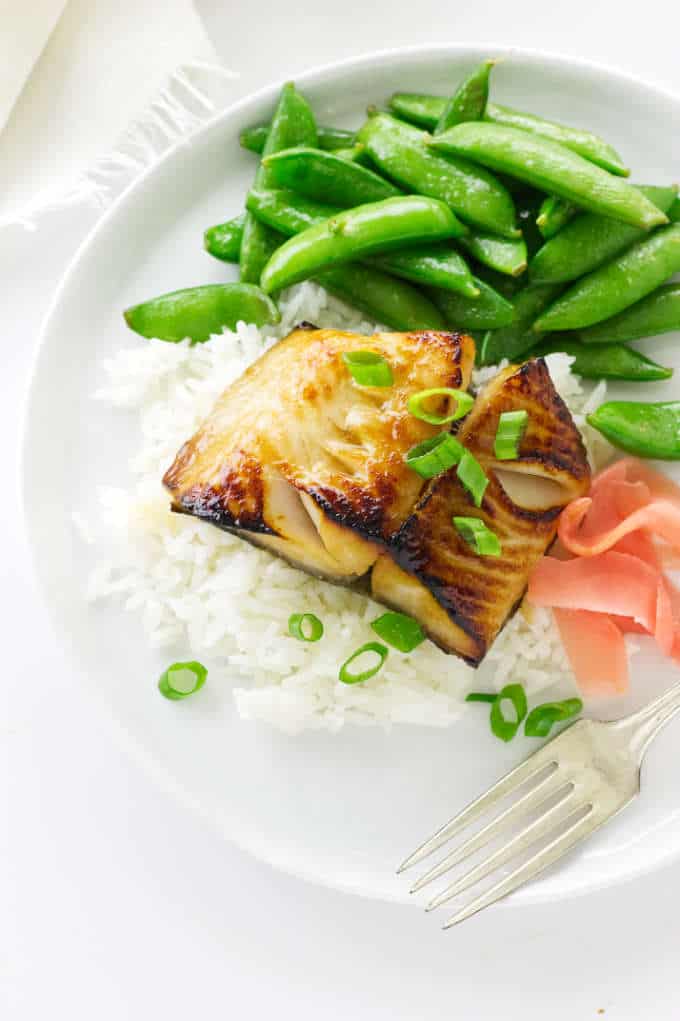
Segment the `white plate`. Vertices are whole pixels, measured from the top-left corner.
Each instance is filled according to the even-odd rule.
[[[270,116],[277,90],[268,89],[228,111],[168,155],[119,199],[78,253],[61,286],[44,329],[27,416],[24,467],[25,502],[37,569],[60,632],[87,689],[102,697],[123,738],[162,782],[221,828],[228,838],[275,866],[327,885],[372,897],[406,901],[408,884],[394,877],[394,865],[424,837],[528,750],[523,740],[505,748],[491,739],[479,713],[444,732],[405,727],[391,732],[350,728],[335,736],[313,733],[292,740],[236,718],[228,690],[208,685],[201,696],[178,707],[159,698],[154,681],[165,661],[148,649],[135,618],[112,606],[92,608],[83,598],[90,558],[70,526],[70,511],[91,499],[93,485],[126,483],[126,462],[136,442],[133,425],[89,398],[101,379],[101,359],[135,340],[123,327],[120,310],[141,297],[224,278],[224,268],[201,251],[202,229],[237,212],[253,176],[254,158],[237,146],[240,129]],[[614,72],[567,60],[512,51],[494,73],[494,95],[502,101],[599,132],[623,152],[640,181],[661,182],[677,178],[680,101]],[[651,750],[643,798],[565,865],[515,897],[514,903],[552,899],[622,880],[663,863],[680,852],[680,763],[670,731]],[[358,126],[368,102],[382,103],[394,89],[444,92],[488,52],[463,47],[375,54],[301,76],[297,81],[323,122]],[[635,659],[636,701],[671,682],[676,671],[649,649]],[[666,364],[680,363],[673,349],[678,337],[651,342],[644,348]],[[674,392],[671,384],[653,384],[644,395],[664,400]]]

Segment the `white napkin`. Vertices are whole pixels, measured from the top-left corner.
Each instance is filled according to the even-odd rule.
[[[18,0],[0,0],[0,22],[2,33],[0,48],[0,132],[9,117],[12,108],[42,51],[66,4],[66,0],[33,0],[29,3],[23,3]]]

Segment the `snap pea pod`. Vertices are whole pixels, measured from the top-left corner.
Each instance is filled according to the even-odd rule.
[[[531,350],[531,355],[544,355],[556,352],[563,352],[574,358],[571,368],[573,372],[585,378],[594,379],[614,379],[638,382],[654,381],[668,379],[674,374],[672,369],[663,367],[637,351],[623,344],[603,344],[596,346],[587,346],[570,338],[551,337],[548,341],[544,342]]]
[[[460,235],[462,226],[446,203],[419,195],[406,195],[367,204],[336,214],[324,222],[311,226],[301,233],[289,238],[272,256],[262,272],[261,285],[265,293],[271,293],[313,276],[334,265],[421,242],[433,242]]]
[[[485,334],[478,349],[477,359],[479,364],[484,365],[497,364],[503,357],[512,361],[522,356],[534,346],[538,338],[532,327],[536,319],[556,297],[560,290],[559,286],[529,284],[516,294],[512,302],[515,314],[514,321],[500,329],[492,329]]]
[[[668,211],[668,217],[671,222],[680,222],[680,197],[676,196],[673,202]]]
[[[680,401],[654,403],[619,401],[610,401],[603,404],[594,412],[587,416],[588,423],[599,431],[615,446],[636,456],[666,460],[680,460]]]
[[[608,143],[590,132],[572,128],[526,113],[487,102],[484,116],[484,120],[516,127],[559,143],[613,174],[626,177],[628,173],[619,155]],[[398,117],[431,131],[435,129],[447,102],[443,97],[416,93],[396,93],[390,99],[389,108]]]
[[[485,113],[485,119],[496,124],[522,129],[560,144],[578,154],[588,161],[617,176],[628,176],[629,172],[617,151],[602,139],[591,132],[562,125],[534,115],[488,102]]]
[[[370,258],[370,263],[392,274],[416,282],[452,291],[475,300],[480,294],[480,288],[463,257],[453,249],[445,245],[430,246],[418,246]]]
[[[420,290],[377,269],[352,263],[334,267],[313,278],[328,291],[362,311],[371,319],[397,330],[416,330],[420,329],[443,330],[446,326],[441,311]]]
[[[367,164],[369,162],[365,152],[365,147],[358,143],[350,147],[334,150],[335,155],[343,159],[363,164]]]
[[[529,274],[532,281],[538,283],[554,283],[571,281],[599,267],[648,234],[645,230],[596,214],[586,213],[578,216],[565,226],[556,236],[545,243],[533,257],[529,266]],[[638,186],[638,190],[664,213],[669,214],[677,192],[676,186]]]
[[[337,207],[306,198],[288,189],[273,189],[252,188],[246,199],[246,208],[259,220],[274,230],[288,237],[298,234],[310,227],[324,222],[342,210]]]
[[[512,276],[517,276],[524,272],[527,266],[527,251],[526,244],[523,238],[511,239],[503,238],[478,231],[472,231],[458,239],[458,243],[481,263],[500,273]]]
[[[393,115],[416,126],[421,127],[429,131],[434,131],[447,106],[447,101],[445,97],[421,93],[398,92],[393,94],[388,102],[388,108]]]
[[[239,263],[240,250],[245,220],[245,213],[230,220],[207,229],[204,233],[204,247],[213,256],[223,261],[234,263]]]
[[[603,321],[627,308],[654,290],[680,269],[680,224],[671,224],[652,233],[610,262],[578,280],[537,319],[534,328],[542,332],[584,328]]]
[[[612,175],[565,146],[519,128],[484,121],[460,124],[431,139],[428,144],[436,152],[448,153],[478,162],[490,169],[508,173],[538,188],[571,201],[585,209],[643,228],[649,228],[667,221],[667,217],[639,191],[622,179]]]
[[[344,129],[319,125],[317,129],[319,147],[325,150],[332,151],[349,148],[354,146],[356,138],[355,132]],[[243,130],[239,136],[240,144],[243,148],[259,154],[263,153],[268,133],[270,129],[270,124],[261,124]]]
[[[377,114],[369,118],[358,133],[359,141],[364,144],[371,159],[387,176],[405,188],[445,202],[465,221],[484,231],[515,239],[519,233],[515,224],[515,209],[509,193],[489,172],[480,167],[475,167],[465,160],[449,160],[429,151],[421,131],[384,114]]]
[[[477,67],[466,77],[446,104],[434,128],[434,134],[439,134],[456,124],[472,120],[478,120],[482,118],[488,101],[490,72],[497,61],[487,60]]]
[[[669,283],[658,288],[625,310],[601,323],[579,331],[579,340],[588,345],[619,343],[655,336],[680,329],[680,283]]]
[[[474,298],[439,289],[429,289],[428,292],[441,311],[448,327],[454,329],[482,330],[505,326],[513,321],[515,312],[512,304],[479,277],[472,277],[479,291],[479,295]]]
[[[239,320],[259,326],[280,321],[280,316],[277,307],[270,298],[254,285],[245,283],[226,283],[187,288],[166,294],[129,308],[123,314],[129,327],[142,336],[173,342],[189,339],[194,342],[205,342],[211,335],[219,333],[225,328],[234,330]]]
[[[278,105],[263,150],[265,157],[276,151],[298,145],[317,146],[317,133],[313,114],[305,99],[297,91],[292,83],[287,83],[282,89]],[[254,218],[251,214],[247,214],[244,226],[239,258],[241,281],[259,283],[262,270],[278,246],[278,241],[266,226]],[[258,187],[267,187],[269,180],[269,174],[265,167],[259,166],[254,183]]]
[[[329,152],[308,147],[296,147],[264,157],[262,163],[269,173],[270,187],[289,188],[307,197],[343,208],[379,201],[402,194],[400,190],[376,173],[356,163]]]
[[[421,283],[451,289],[475,298],[479,292],[465,261],[457,252],[448,246],[439,244],[432,244],[425,246],[415,246],[362,260],[397,276]],[[305,198],[292,191],[283,189],[261,190],[253,189],[246,200],[247,208],[270,227],[287,236],[295,235],[313,225],[324,222],[341,210]]]
[[[546,197],[541,206],[536,222],[541,235],[546,241],[554,236],[580,212],[579,208],[571,202],[557,196],[550,195]]]

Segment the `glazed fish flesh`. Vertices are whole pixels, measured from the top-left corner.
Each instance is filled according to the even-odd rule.
[[[457,653],[474,666],[480,663],[493,641],[523,597],[531,570],[555,538],[559,513],[567,503],[587,492],[591,475],[579,432],[553,385],[543,359],[533,359],[518,368],[511,366],[500,372],[479,394],[469,415],[465,418],[456,438],[479,460],[489,480],[481,507],[476,509],[453,469],[431,481],[416,509],[372,570],[372,587],[375,598],[417,618],[432,639],[445,649]],[[500,414],[523,409],[528,412],[528,426],[520,444],[519,459],[499,461],[494,456],[494,442]],[[453,516],[479,516],[501,541],[501,556],[479,556],[455,528]]]
[[[558,515],[565,505],[588,490],[589,470],[581,438],[541,358],[504,370],[482,390],[456,435],[483,467],[490,481],[478,510],[457,478],[455,468],[427,483],[404,462],[410,448],[442,430],[409,414],[408,399],[417,392],[435,387],[468,388],[474,359],[474,342],[467,335],[441,332],[381,333],[368,337],[303,325],[272,347],[221,395],[208,418],[180,451],[164,478],[174,510],[203,518],[281,556],[310,573],[336,582],[369,584],[376,600],[415,617],[438,645],[477,665],[524,595],[531,569],[555,538]],[[354,381],[341,355],[358,350],[379,352],[391,366],[394,380],[390,387],[364,387]],[[500,413],[526,408],[529,418],[517,461],[496,461],[493,450]],[[479,516],[501,541],[500,557],[479,556],[456,531],[453,516]]]
[[[366,575],[384,547],[412,513],[425,482],[403,462],[407,451],[414,445],[437,434],[437,428],[413,417],[408,411],[409,396],[432,387],[468,388],[474,357],[474,343],[468,336],[441,332],[381,333],[368,338],[351,333],[301,326],[266,352],[235,382],[226,389],[197,433],[183,446],[164,478],[175,510],[201,517],[281,556],[313,574],[336,581],[350,582]],[[379,352],[391,366],[395,384],[389,387],[364,387],[355,383],[341,355],[358,349]]]

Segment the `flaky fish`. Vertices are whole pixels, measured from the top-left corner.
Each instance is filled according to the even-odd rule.
[[[478,665],[524,595],[531,570],[555,538],[558,518],[565,505],[589,490],[590,474],[583,443],[566,406],[554,388],[544,359],[533,359],[518,368],[511,366],[500,372],[479,395],[456,437],[479,461],[489,480],[481,506],[477,509],[453,468],[431,481],[412,514],[373,567],[371,582],[375,598],[416,618],[434,641],[447,651],[456,652],[472,665]],[[528,423],[516,460],[497,460],[493,450],[500,414],[519,410],[528,412]],[[479,518],[500,540],[500,556],[480,556],[454,525],[454,516]]]
[[[379,333],[369,337],[303,325],[268,350],[235,382],[226,389],[197,433],[183,446],[164,478],[175,510],[203,518],[281,556],[312,574],[337,581],[352,582],[367,574],[381,552],[411,514],[426,483],[404,463],[410,447],[437,434],[438,428],[410,415],[407,401],[416,393],[433,387],[468,388],[474,358],[474,342],[466,335],[444,332]],[[392,369],[393,385],[385,387],[360,386],[353,378],[341,356],[359,350],[380,353]]]

